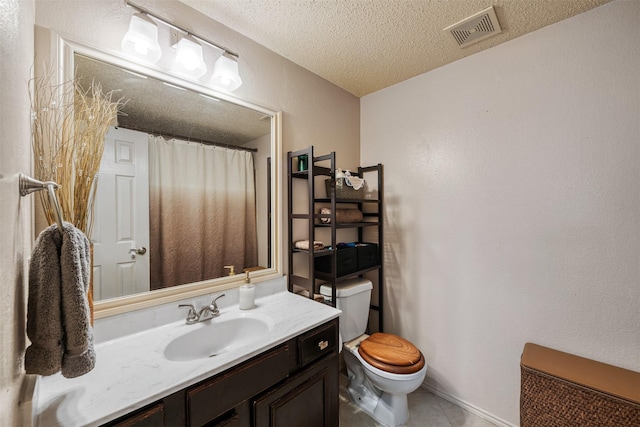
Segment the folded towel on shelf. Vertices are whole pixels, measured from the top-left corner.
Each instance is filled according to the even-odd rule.
[[[30,263],[27,326],[27,335],[31,342],[25,353],[25,365],[27,374],[51,375],[61,371],[63,376],[72,378],[83,375],[94,368],[96,359],[93,343],[93,331],[90,321],[90,312],[87,293],[89,287],[90,271],[90,243],[86,236],[71,224],[64,222],[62,236],[56,224],[49,227],[42,232],[36,241]]]
[[[295,242],[293,246],[297,249],[304,250],[309,250],[310,248],[310,244],[309,240],[301,240]],[[323,242],[318,241],[314,241],[313,246],[314,250],[319,250],[324,249],[324,245]]]
[[[355,223],[363,221],[363,214],[360,210],[356,209],[336,209],[336,223]],[[321,208],[320,213],[323,214],[331,214],[331,208]],[[331,223],[331,218],[321,218],[322,223]]]
[[[297,285],[293,285],[293,292],[297,295],[304,296],[302,297],[309,298],[309,291]],[[321,294],[314,294],[314,298],[313,299],[318,302],[324,302],[325,297]]]

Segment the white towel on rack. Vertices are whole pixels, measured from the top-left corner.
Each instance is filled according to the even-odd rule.
[[[310,250],[310,241],[308,240],[302,240],[294,242],[294,246],[296,249],[305,250]],[[313,247],[315,251],[324,249],[324,245],[323,242],[319,241],[313,241]]]
[[[27,336],[32,341],[25,354],[25,365],[27,374],[51,375],[61,371],[63,376],[71,378],[85,374],[93,369],[96,357],[93,345],[93,330],[90,323],[90,314],[87,296],[90,276],[89,241],[85,235],[71,224],[65,221],[62,236],[56,223],[44,230],[36,241],[30,264],[27,327]]]
[[[365,183],[365,179],[349,175],[345,177],[345,182],[346,182],[348,186],[352,187],[354,190],[358,190],[363,187]]]

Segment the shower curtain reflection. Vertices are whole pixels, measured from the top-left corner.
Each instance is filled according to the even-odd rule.
[[[193,143],[149,135],[149,156],[150,248],[151,290],[220,277],[224,275],[223,265],[233,265],[237,271],[258,265],[256,225],[256,201],[253,157],[251,152]]]

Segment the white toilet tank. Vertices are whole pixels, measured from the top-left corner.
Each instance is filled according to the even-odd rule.
[[[371,292],[373,286],[371,281],[363,278],[356,278],[341,282],[336,285],[336,308],[342,311],[339,321],[339,326],[341,337],[343,342],[347,342],[352,340],[365,333],[368,321]],[[319,292],[326,297],[331,298],[332,294],[332,288],[328,285],[322,285]]]

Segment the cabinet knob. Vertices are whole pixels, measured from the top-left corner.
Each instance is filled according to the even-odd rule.
[[[329,344],[328,341],[324,340],[325,341],[320,341],[318,344],[318,346],[321,351],[327,348]]]

